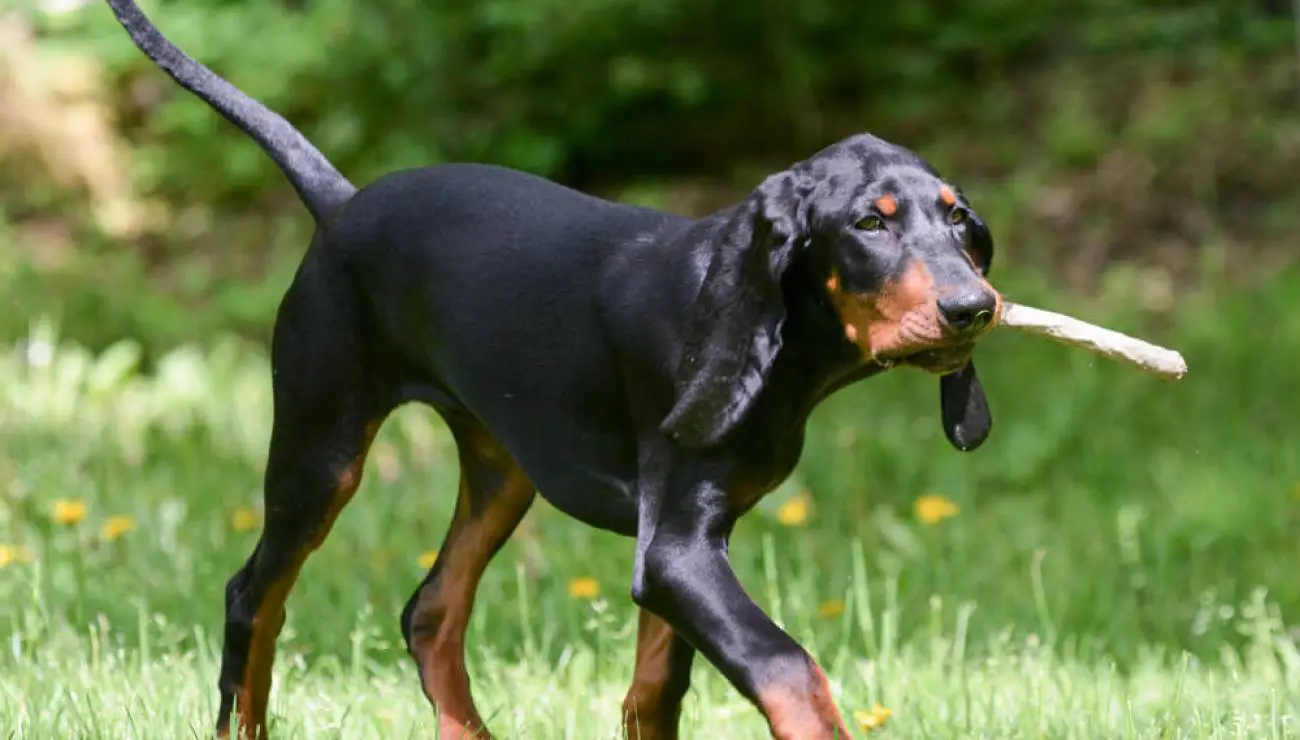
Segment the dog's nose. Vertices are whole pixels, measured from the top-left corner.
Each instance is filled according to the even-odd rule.
[[[978,331],[987,326],[992,319],[997,306],[997,296],[986,289],[976,288],[956,291],[939,299],[937,303],[941,315],[945,323],[953,330],[964,333]]]

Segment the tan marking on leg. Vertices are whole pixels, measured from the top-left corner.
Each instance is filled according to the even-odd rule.
[[[677,740],[683,698],[670,683],[674,677],[673,650],[675,635],[670,625],[655,615],[641,608],[639,613],[636,660],[633,682],[623,702],[623,724],[625,733],[629,740]]]
[[[491,736],[474,703],[464,655],[464,640],[480,580],[490,561],[524,516],[535,496],[533,484],[502,449],[487,441],[461,453],[462,475],[456,513],[440,555],[438,579],[422,588],[411,618],[411,653],[419,668],[424,694],[439,711],[440,737],[449,740],[485,740]],[[465,474],[466,462],[470,454],[480,455],[472,464],[493,463],[504,477],[498,491],[474,490],[472,479]],[[473,512],[473,501],[489,502],[483,510]]]
[[[285,621],[285,604],[307,557],[323,543],[337,518],[359,487],[367,454],[382,422],[376,421],[366,425],[361,452],[340,474],[329,508],[312,540],[295,556],[288,572],[268,587],[252,619],[249,650],[241,682],[236,694],[236,704],[240,727],[240,737],[249,740],[261,740],[267,737],[266,717],[275,653],[275,643]]]
[[[801,675],[795,674],[759,691],[758,705],[767,720],[773,737],[777,740],[847,740],[852,737],[833,699],[828,681],[822,669],[809,659],[808,671]]]
[[[284,621],[284,604],[297,576],[296,569],[291,574],[273,583],[264,594],[261,605],[253,617],[249,649],[241,682],[236,694],[236,702],[240,737],[246,740],[261,740],[267,736],[265,724],[275,650],[275,642]]]

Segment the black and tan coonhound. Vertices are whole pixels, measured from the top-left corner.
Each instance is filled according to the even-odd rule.
[[[763,713],[774,737],[804,740],[849,736],[818,663],[747,596],[728,562],[728,539],[737,520],[790,474],[801,454],[806,420],[815,405],[846,385],[902,364],[938,375],[946,437],[962,451],[978,447],[991,428],[989,410],[971,360],[972,348],[1000,317],[1001,297],[985,278],[994,252],[990,233],[962,195],[917,154],[869,135],[855,135],[767,178],[741,202],[699,220],[602,200],[530,174],[483,164],[449,164],[395,172],[357,190],[292,125],[183,53],[162,36],[132,0],[107,0],[132,39],[161,69],[257,141],[288,177],[316,221],[315,235],[277,313],[272,343],[274,420],[264,484],[266,523],[250,559],[228,582],[217,734],[228,735],[233,711],[243,735],[263,737],[275,643],[298,572],[357,489],[369,445],[388,413],[405,402],[422,401],[442,415],[458,447],[461,480],[455,514],[438,559],[401,614],[401,629],[445,738],[488,735],[471,695],[462,645],[481,574],[540,493],[557,508],[585,524],[636,538],[630,596],[640,608],[635,674],[624,704],[625,728],[634,738],[674,738],[694,656],[699,652]]]

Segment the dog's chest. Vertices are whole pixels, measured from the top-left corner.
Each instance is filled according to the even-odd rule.
[[[744,442],[736,445],[733,451],[736,463],[735,472],[729,485],[729,498],[733,505],[744,511],[749,509],[763,497],[782,484],[794,470],[802,453],[804,439],[801,428],[798,432],[771,433],[762,435],[748,435]]]

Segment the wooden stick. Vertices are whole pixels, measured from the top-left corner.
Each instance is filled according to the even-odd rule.
[[[1188,367],[1180,353],[1118,332],[1100,327],[1062,314],[1004,301],[999,326],[1044,336],[1063,343],[1084,348],[1104,356],[1127,363],[1162,378],[1179,379],[1186,375]]]

